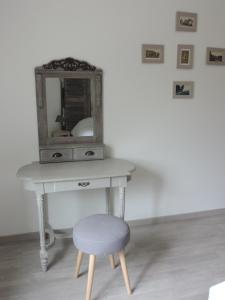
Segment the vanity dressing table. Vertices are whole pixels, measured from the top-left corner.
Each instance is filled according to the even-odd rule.
[[[111,189],[109,188],[119,187],[120,213],[120,217],[124,218],[125,206],[125,189],[131,177],[131,173],[135,170],[135,166],[131,163],[125,160],[117,159],[105,159],[103,160],[85,161],[65,163],[43,164],[36,162],[23,166],[18,170],[17,175],[22,181],[25,189],[31,191],[35,192],[37,202],[39,222],[40,240],[40,257],[42,269],[43,271],[47,271],[48,263],[48,254],[47,249],[54,243],[55,237],[54,232],[50,225],[46,223],[47,217],[44,208],[45,201],[47,201],[46,194],[65,191],[82,190],[102,188]],[[46,242],[45,235],[47,232],[49,235],[49,243]],[[107,197],[107,212],[109,212],[109,200]]]
[[[102,70],[86,62],[69,57],[64,59],[54,60],[35,69],[36,95],[40,162],[34,162],[20,168],[17,173],[17,177],[21,179],[26,190],[35,192],[38,209],[40,240],[40,258],[43,271],[47,271],[48,263],[48,254],[47,249],[54,243],[55,237],[54,231],[48,223],[46,204],[47,200],[47,194],[51,193],[102,188],[106,189],[108,196],[110,188],[119,187],[120,217],[124,218],[125,204],[125,189],[132,173],[135,169],[133,164],[125,160],[104,158],[102,99],[102,80],[103,74]],[[109,213],[109,197],[107,197],[107,213]],[[48,234],[48,240],[45,239]]]

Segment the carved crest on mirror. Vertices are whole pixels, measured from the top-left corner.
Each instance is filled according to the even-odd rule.
[[[102,70],[86,62],[69,57],[58,60],[53,60],[43,66],[35,68],[36,88],[37,107],[39,142],[40,158],[40,162],[57,162],[81,160],[100,159],[104,158],[103,136],[102,99]]]
[[[96,69],[96,67],[92,65],[91,65],[85,61],[81,61],[70,57],[67,58],[58,60],[53,60],[48,63],[43,65],[42,68],[46,70],[55,70],[74,71],[79,71],[77,70],[84,71],[95,71]]]

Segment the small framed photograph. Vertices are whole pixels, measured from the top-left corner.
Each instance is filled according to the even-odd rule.
[[[184,12],[177,12],[176,15],[176,31],[197,32],[197,15],[196,13]]]
[[[142,62],[145,63],[163,63],[164,61],[164,46],[162,45],[147,44],[143,44],[142,47]]]
[[[206,63],[210,65],[225,65],[225,49],[223,48],[214,48],[208,47],[207,50],[207,54]]]
[[[193,56],[194,46],[192,45],[178,45],[177,48],[177,68],[180,69],[191,69],[193,66]]]
[[[173,84],[173,98],[182,98],[184,99],[189,98],[193,98],[193,92],[194,82],[192,81],[174,81]]]

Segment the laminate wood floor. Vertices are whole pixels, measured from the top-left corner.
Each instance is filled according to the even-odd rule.
[[[107,257],[98,257],[96,267],[93,290],[93,300],[133,300],[207,300],[209,287],[225,280],[225,216],[221,215],[212,217],[172,222],[161,224],[131,227],[131,241],[127,249],[127,262],[132,286],[134,290],[132,296],[127,296],[120,268],[112,270]],[[43,273],[40,268],[39,255],[39,244],[38,240],[28,241],[12,242],[0,246],[0,300],[80,300],[84,299],[87,274],[87,257],[85,257],[81,269],[82,275],[77,279],[73,278],[74,262],[76,252],[70,238],[62,240],[57,240],[55,246],[49,250],[50,269],[47,273]]]

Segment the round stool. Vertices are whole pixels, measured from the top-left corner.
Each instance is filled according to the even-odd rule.
[[[89,254],[89,261],[88,278],[86,292],[86,300],[91,300],[91,292],[93,283],[94,267],[95,267],[96,255],[109,255],[110,261],[112,268],[116,267],[115,266],[114,261],[113,254],[118,253],[124,279],[128,294],[131,294],[131,291],[128,274],[124,252],[125,247],[129,241],[130,237],[130,232],[128,224],[121,219],[117,217],[109,215],[102,214],[98,214],[87,217],[83,219],[74,227],[73,234],[73,240],[76,247],[79,251],[78,252],[75,272],[75,276],[78,277],[83,255],[85,253]]]

